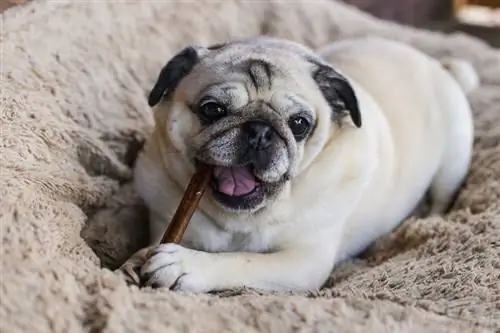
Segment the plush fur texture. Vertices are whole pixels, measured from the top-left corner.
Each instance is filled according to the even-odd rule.
[[[356,332],[490,332],[500,329],[498,304],[500,255],[499,199],[500,141],[500,53],[482,43],[461,35],[445,36],[384,23],[332,1],[226,1],[214,2],[155,1],[99,2],[35,2],[8,10],[2,15],[1,42],[2,66],[0,128],[0,204],[1,264],[0,327],[4,332],[163,332],[189,330],[193,332],[289,332],[293,330],[324,332]],[[382,238],[363,256],[340,265],[329,278],[324,289],[311,293],[264,293],[246,288],[213,295],[198,295],[131,287],[105,267],[114,269],[147,242],[147,213],[131,187],[131,168],[138,147],[152,129],[153,117],[146,98],[165,62],[189,44],[210,45],[227,39],[253,36],[263,33],[286,38],[317,48],[342,38],[373,35],[404,41],[437,58],[452,56],[469,60],[480,75],[481,87],[469,95],[474,112],[475,136],[471,173],[448,216],[409,220],[388,236]]]

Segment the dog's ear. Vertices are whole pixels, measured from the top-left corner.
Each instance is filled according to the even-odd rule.
[[[328,65],[315,63],[316,67],[313,73],[313,77],[323,95],[332,109],[333,115],[333,119],[338,119],[338,116],[343,112],[347,110],[352,121],[357,128],[361,127],[362,121],[357,98],[355,93],[351,85],[348,80]]]
[[[148,103],[150,107],[152,107],[159,103],[162,98],[175,90],[175,89],[180,82],[193,68],[197,64],[204,49],[202,47],[194,46],[188,46],[173,57],[162,69],[153,88],[149,94]]]

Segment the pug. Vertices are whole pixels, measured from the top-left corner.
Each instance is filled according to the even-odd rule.
[[[358,254],[379,237],[391,231],[407,217],[424,197],[430,197],[430,214],[443,214],[448,210],[468,173],[473,140],[473,122],[467,94],[478,85],[478,77],[470,64],[460,59],[434,59],[405,44],[380,38],[370,37],[338,41],[316,52],[296,42],[261,36],[206,47],[190,45],[174,56],[162,69],[149,96],[149,105],[153,107],[156,125],[135,166],[134,186],[150,210],[150,246],[134,255],[120,268],[138,269],[142,285],[189,292],[204,292],[245,287],[271,291],[306,291],[320,288],[338,263]],[[200,161],[213,166],[210,185],[188,227],[181,244],[159,244],[196,166]]]

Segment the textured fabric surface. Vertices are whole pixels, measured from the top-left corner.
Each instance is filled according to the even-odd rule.
[[[464,35],[445,36],[382,22],[334,1],[193,1],[38,1],[11,8],[2,15],[1,35],[0,192],[1,263],[0,332],[7,332],[311,332],[500,332],[500,52]],[[230,38],[266,34],[293,39],[315,47],[340,38],[372,34],[405,41],[432,55],[457,55],[471,60],[481,75],[482,87],[471,95],[476,127],[475,153],[471,174],[452,212],[444,218],[413,219],[404,223],[398,230],[380,240],[362,257],[337,267],[325,288],[314,293],[286,294],[261,293],[255,290],[235,290],[217,294],[195,295],[130,287],[109,271],[145,242],[147,213],[130,188],[130,166],[139,142],[150,131],[154,123],[145,98],[164,62],[187,43],[209,44]]]

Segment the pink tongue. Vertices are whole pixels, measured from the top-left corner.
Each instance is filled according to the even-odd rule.
[[[214,171],[214,175],[217,181],[218,191],[224,194],[231,196],[241,196],[247,194],[251,192],[256,188],[257,184],[256,179],[247,167],[215,167]]]

